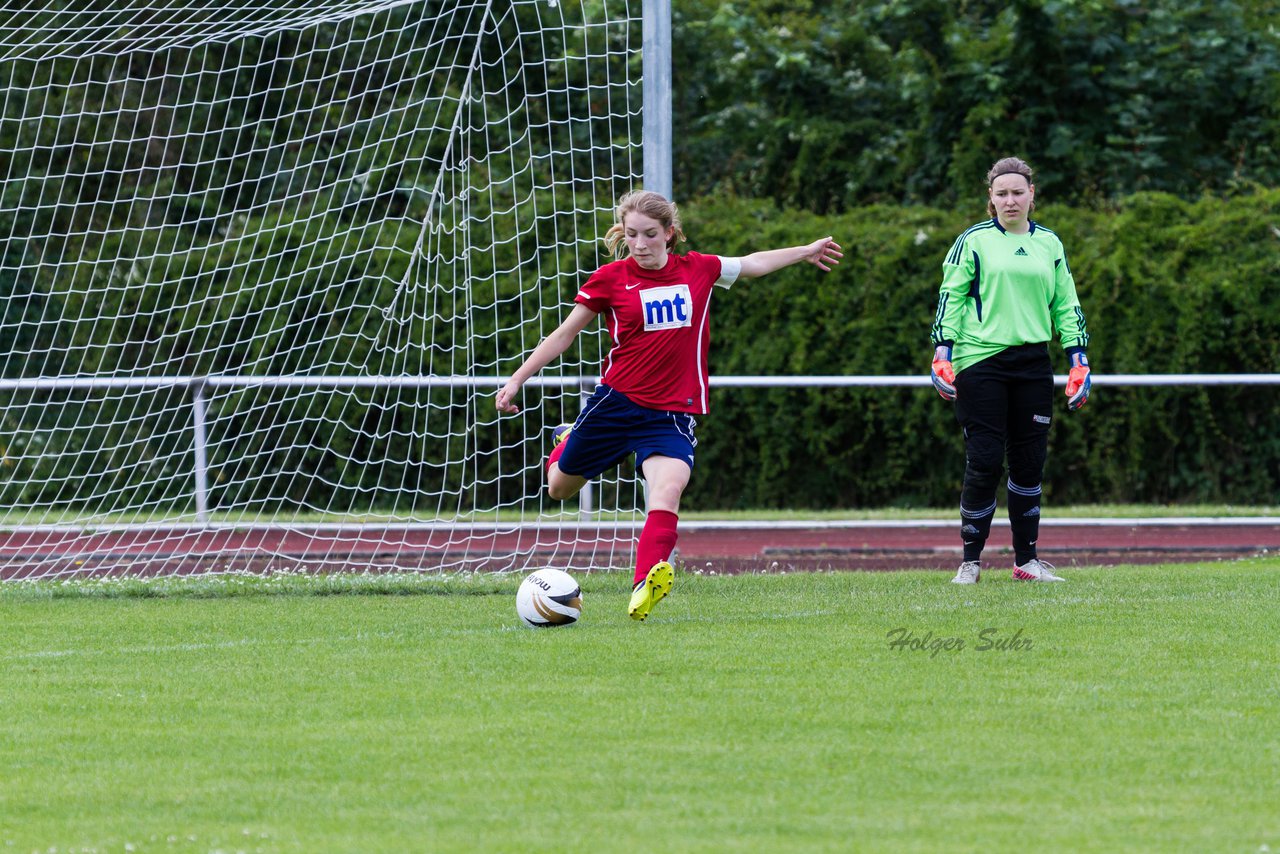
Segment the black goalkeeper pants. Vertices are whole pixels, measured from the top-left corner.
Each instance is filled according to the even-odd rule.
[[[1053,403],[1053,373],[1046,343],[1015,346],[968,367],[956,376],[955,413],[964,433],[966,464],[961,500],[961,531],[966,560],[978,560],[989,534],[996,507],[996,494],[1006,459],[1008,463],[1008,506],[1016,564],[1021,565],[1036,557],[1041,489]]]

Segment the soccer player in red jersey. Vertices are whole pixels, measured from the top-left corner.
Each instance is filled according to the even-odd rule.
[[[672,251],[684,238],[676,206],[657,192],[639,191],[621,197],[605,242],[612,254],[626,256],[599,268],[580,289],[568,318],[536,347],[495,397],[499,412],[518,413],[516,398],[524,383],[560,355],[596,317],[603,314],[613,343],[603,365],[601,382],[570,430],[563,431],[547,462],[549,496],[557,500],[570,499],[589,480],[634,454],[636,466],[647,481],[648,509],[640,537],[629,616],[644,621],[655,604],[669,592],[675,579],[669,558],[676,544],[679,503],[692,471],[696,443],[694,416],[708,412],[708,366],[711,296],[715,287],[729,288],[739,278],[755,278],[799,262],[810,262],[827,273],[844,255],[830,236],[802,246],[762,251],[738,258],[695,253],[676,254]]]

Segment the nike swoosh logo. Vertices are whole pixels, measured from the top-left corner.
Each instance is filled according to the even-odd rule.
[[[631,290],[641,286],[642,283],[637,283],[630,285],[626,285],[626,290]]]

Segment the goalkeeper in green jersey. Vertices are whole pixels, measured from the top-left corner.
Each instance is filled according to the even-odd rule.
[[[1089,396],[1088,333],[1063,245],[1055,233],[1030,219],[1035,196],[1031,167],[1016,157],[998,160],[988,173],[988,220],[973,225],[958,237],[943,262],[943,277],[932,335],[934,348],[933,383],[944,399],[952,401],[965,437],[966,463],[960,507],[963,559],[953,583],[968,584],[979,582],[982,554],[996,509],[996,493],[1006,456],[1008,463],[1008,507],[1015,557],[1014,580],[1062,581],[1037,555],[1041,487],[1052,409],[1054,379],[1048,344],[1055,331],[1071,363],[1066,393],[1070,410],[1082,408]]]

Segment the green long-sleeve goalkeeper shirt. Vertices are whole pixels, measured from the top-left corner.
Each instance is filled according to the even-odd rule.
[[[1062,243],[1054,232],[1032,221],[1026,234],[1009,233],[994,219],[973,225],[957,238],[943,264],[943,277],[932,335],[933,345],[946,344],[953,346],[952,363],[958,372],[1009,347],[1050,341],[1055,330],[1065,351],[1070,352],[1088,347],[1087,327]]]

